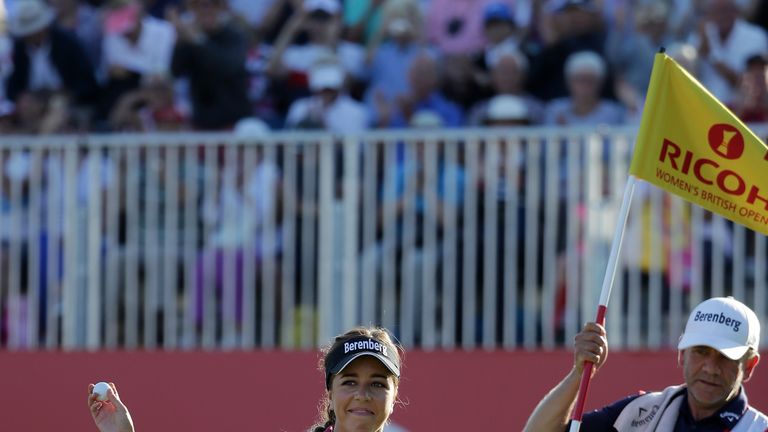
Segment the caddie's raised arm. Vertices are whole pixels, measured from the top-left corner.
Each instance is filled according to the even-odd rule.
[[[670,385],[662,390],[636,393],[585,414],[580,425],[581,432],[658,431],[768,431],[768,416],[749,405],[744,384],[752,375],[759,361],[760,323],[755,313],[746,305],[731,297],[715,297],[704,301],[692,310],[678,345],[677,362],[683,373],[684,383]],[[567,427],[578,392],[583,361],[595,362],[598,368],[605,360],[607,349],[604,329],[594,324],[587,324],[575,341],[574,365],[571,371],[537,406],[526,425],[525,431],[563,431]]]
[[[608,353],[608,347],[605,329],[597,323],[587,323],[579,334],[574,338],[574,364],[569,372],[539,403],[527,421],[524,431],[529,432],[561,432],[566,428],[578,394],[579,385],[585,360],[594,363],[593,374],[604,364]]]

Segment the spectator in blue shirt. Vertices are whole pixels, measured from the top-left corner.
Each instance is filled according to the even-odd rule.
[[[383,24],[374,36],[368,49],[368,65],[369,85],[365,97],[366,104],[373,115],[377,115],[375,103],[377,99],[385,100],[389,103],[393,102],[398,95],[406,93],[409,87],[408,78],[408,70],[412,62],[424,49],[421,39],[420,30],[423,24],[419,8],[415,1],[405,0],[398,2],[387,2],[383,9]]]
[[[377,100],[378,125],[384,127],[404,127],[410,124],[412,119],[415,115],[428,113],[437,116],[440,120],[440,124],[446,127],[458,127],[464,124],[464,114],[460,107],[446,98],[439,90],[440,74],[436,59],[427,52],[422,52],[412,63],[408,73],[410,88],[408,93],[399,95],[393,104],[381,99]]]
[[[750,379],[760,358],[758,347],[760,336],[760,324],[756,315],[749,307],[731,297],[718,297],[704,301],[691,312],[686,327],[678,345],[678,363],[682,367],[685,384],[668,387],[662,391],[631,396],[584,416],[581,426],[582,432],[599,431],[672,431],[677,432],[763,431],[768,429],[768,417],[749,406],[742,384]],[[604,364],[608,351],[605,329],[596,323],[588,323],[576,337],[573,369],[538,405],[527,422],[525,431],[545,432],[566,430],[577,395],[585,361],[595,363],[593,373]]]

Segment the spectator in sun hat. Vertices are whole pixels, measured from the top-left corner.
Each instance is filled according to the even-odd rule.
[[[548,103],[545,109],[545,123],[549,125],[578,125],[619,124],[623,122],[624,112],[620,105],[614,102],[601,98],[601,90],[606,77],[606,63],[599,54],[588,51],[582,51],[574,54],[569,57],[565,65],[565,74],[569,93],[568,97],[556,99]]]
[[[13,58],[14,70],[7,82],[7,94],[10,99],[15,101],[22,92],[41,90],[64,91],[70,94],[76,104],[85,105],[92,103],[96,96],[98,88],[93,68],[81,43],[75,35],[54,25],[55,11],[42,0],[25,0],[14,3],[14,7],[9,12],[8,28],[14,39]]]
[[[585,432],[598,431],[765,431],[768,427],[768,417],[749,405],[743,384],[749,381],[759,362],[760,323],[756,315],[748,306],[732,297],[718,297],[708,299],[696,306],[690,314],[684,331],[679,341],[677,362],[683,373],[684,383],[668,387],[662,391],[636,394],[584,415],[581,430]],[[587,323],[574,340],[574,361],[572,370],[539,404],[529,418],[524,431],[565,431],[577,396],[580,378],[585,360],[594,363],[597,374],[607,358],[608,348],[605,327],[595,323]]]
[[[291,106],[286,121],[286,128],[313,129],[323,129],[338,133],[358,132],[369,128],[369,115],[364,105],[349,97],[345,90],[345,72],[339,64],[331,60],[318,62],[309,72],[309,85],[312,92],[311,96],[297,100]]]

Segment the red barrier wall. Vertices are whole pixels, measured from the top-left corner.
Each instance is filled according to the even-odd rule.
[[[315,418],[317,404],[323,389],[323,378],[316,368],[318,357],[316,353],[274,352],[240,353],[160,353],[121,352],[117,353],[0,353],[0,431],[94,431],[86,405],[87,383],[107,379],[116,381],[123,400],[129,407],[140,432],[165,431],[205,432],[252,431],[305,431]],[[521,429],[529,412],[546,391],[566,373],[572,363],[569,352],[450,352],[409,352],[406,356],[400,397],[406,404],[395,409],[394,421],[411,431],[513,431]],[[682,371],[676,367],[676,352],[612,353],[605,367],[593,382],[588,407],[602,405],[640,389],[658,389],[681,381]],[[759,366],[747,389],[751,404],[764,411],[768,410],[768,365]]]

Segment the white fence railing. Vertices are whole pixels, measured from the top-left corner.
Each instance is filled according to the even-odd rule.
[[[0,347],[7,349],[244,349],[261,348],[310,349],[355,324],[381,324],[391,329],[406,347],[430,349],[554,348],[570,340],[585,320],[592,319],[631,154],[634,129],[601,130],[525,128],[498,130],[389,131],[342,137],[320,134],[279,134],[248,138],[229,134],[99,135],[76,137],[3,137],[0,141]],[[710,295],[733,295],[751,305],[766,323],[766,238],[686,204],[645,184],[635,194],[622,261],[608,316],[609,337],[614,348],[655,348],[675,345],[690,307]]]

